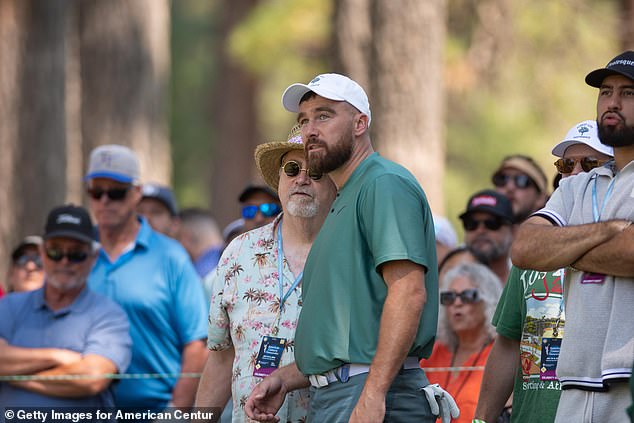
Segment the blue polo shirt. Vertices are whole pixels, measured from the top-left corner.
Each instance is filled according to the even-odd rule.
[[[110,300],[85,288],[70,306],[54,311],[49,308],[44,299],[44,287],[34,291],[9,294],[0,300],[0,337],[12,346],[28,348],[58,348],[71,350],[83,354],[96,354],[111,360],[116,366],[119,372],[124,372],[130,362],[131,346],[128,321],[124,311],[116,304]],[[0,405],[8,407],[34,406],[41,407],[110,407],[114,405],[111,387],[96,395],[78,398],[60,398],[43,395],[14,387],[8,383],[0,383]]]
[[[183,347],[193,341],[206,338],[207,328],[207,308],[201,283],[184,248],[176,241],[152,230],[145,219],[140,218],[141,227],[131,248],[112,262],[103,250],[99,252],[97,260],[89,278],[89,287],[111,298],[125,310],[130,321],[130,334],[133,342],[131,363],[127,373],[153,373],[171,374],[180,372]],[[159,410],[165,407],[170,400],[177,377],[128,380],[122,380],[115,389],[115,402],[118,407],[137,407]]]

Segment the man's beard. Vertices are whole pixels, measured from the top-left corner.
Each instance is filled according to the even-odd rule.
[[[352,154],[354,139],[351,133],[349,134],[344,134],[339,138],[334,146],[330,147],[323,142],[318,140],[311,142],[320,146],[324,150],[321,152],[313,152],[311,156],[311,151],[307,149],[306,152],[307,160],[309,168],[322,173],[329,173],[343,166],[350,158]]]
[[[468,246],[469,251],[479,260],[482,264],[489,265],[500,258],[506,256],[508,249],[504,249],[504,245],[498,245],[492,242],[490,244],[490,248],[479,248],[472,245]]]
[[[87,279],[87,275],[83,275],[79,274],[64,282],[59,281],[56,276],[54,272],[46,277],[46,282],[59,290],[65,292],[73,290],[82,286],[86,283]]]
[[[634,127],[625,125],[625,120],[621,115],[617,113],[624,123],[623,127],[604,126],[599,122],[597,122],[598,126],[598,132],[599,138],[602,144],[613,147],[624,147],[634,145]]]

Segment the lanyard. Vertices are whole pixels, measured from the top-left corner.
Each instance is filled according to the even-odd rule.
[[[597,183],[598,175],[595,175],[594,179],[594,183],[592,193],[592,207],[594,222],[596,223],[600,221],[600,217],[603,212],[606,205],[609,197],[611,196],[612,192],[617,176],[612,179],[608,187],[605,195],[603,199],[601,209],[598,209],[597,194]]]
[[[283,282],[284,278],[283,271],[283,250],[282,237],[281,228],[282,224],[281,220],[277,230],[278,240],[278,277],[280,292],[280,312],[283,311],[284,305],[285,302],[301,281],[303,275],[303,271],[299,273],[295,280],[284,296],[283,289]]]

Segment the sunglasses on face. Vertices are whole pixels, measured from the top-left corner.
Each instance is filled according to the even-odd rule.
[[[440,301],[442,305],[447,306],[454,304],[458,296],[463,304],[472,304],[480,301],[479,293],[477,289],[468,289],[459,293],[454,291],[444,291],[440,293]]]
[[[286,175],[290,177],[296,177],[299,173],[303,171],[307,173],[307,174],[311,179],[316,181],[320,180],[323,175],[322,173],[315,171],[311,169],[301,168],[301,166],[298,162],[294,161],[288,161],[283,165],[283,170]]]
[[[70,263],[80,263],[84,261],[88,258],[89,254],[87,252],[79,250],[72,250],[64,252],[61,249],[52,247],[45,250],[46,256],[51,260],[57,262],[62,261],[65,256]]]
[[[463,221],[463,227],[465,231],[474,231],[482,224],[489,230],[496,231],[500,229],[504,225],[504,221],[498,218],[494,218],[479,220],[471,218],[464,218]]]
[[[601,166],[607,162],[604,160],[599,160],[592,157],[584,157],[580,159],[564,158],[558,159],[554,164],[557,169],[559,173],[565,174],[572,173],[577,163],[581,163],[581,166],[584,172],[588,172],[592,169]]]
[[[497,187],[504,187],[512,180],[515,186],[520,189],[525,189],[533,185],[532,180],[527,175],[521,174],[514,175],[514,176],[502,173],[497,173],[493,175],[492,180],[493,184]]]
[[[25,268],[29,262],[30,262],[34,263],[37,268],[40,269],[42,268],[42,264],[41,257],[38,255],[31,255],[25,254],[18,257],[15,261],[15,265],[21,268]]]
[[[129,186],[124,188],[117,188],[105,190],[100,188],[88,188],[87,193],[95,200],[100,200],[105,193],[109,200],[118,201],[122,200],[125,198],[130,187]]]
[[[245,219],[253,219],[256,215],[258,211],[265,217],[271,217],[275,216],[280,213],[281,209],[279,205],[275,203],[265,203],[258,205],[247,205],[242,208],[242,217]]]

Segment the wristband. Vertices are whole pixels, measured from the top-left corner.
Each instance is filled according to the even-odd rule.
[[[473,418],[472,423],[487,423],[487,422],[481,419],[474,419]]]

